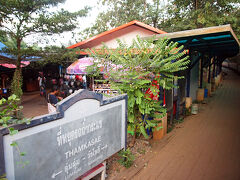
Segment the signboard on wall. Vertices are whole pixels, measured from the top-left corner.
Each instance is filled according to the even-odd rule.
[[[120,150],[124,148],[126,143],[126,95],[119,96],[109,99],[104,100],[102,96],[85,90],[81,90],[61,102],[57,108],[58,112],[55,114],[49,114],[32,121],[33,126],[29,125],[29,127],[23,129],[15,136],[10,136],[6,134],[2,136],[5,166],[5,171],[9,180],[15,179],[24,180],[29,179],[34,180],[45,179],[43,180],[52,179],[75,179],[102,162]],[[29,161],[29,163],[23,168],[17,164],[21,161]],[[19,157],[18,149],[27,153],[24,157]],[[9,145],[14,141],[18,143],[19,149]],[[46,123],[42,123],[45,119]]]

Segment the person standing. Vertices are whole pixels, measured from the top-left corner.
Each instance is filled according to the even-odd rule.
[[[40,91],[40,96],[42,96],[46,98],[45,82],[45,80],[46,80],[43,74],[43,72],[39,72],[39,74],[38,78]]]

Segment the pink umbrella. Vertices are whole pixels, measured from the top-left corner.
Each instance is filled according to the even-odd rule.
[[[93,65],[94,59],[95,58],[89,57],[86,57],[79,59],[70,65],[67,69],[67,73],[70,74],[87,74],[86,70],[88,66],[89,66]]]
[[[3,63],[4,64],[0,64],[2,66],[9,68],[16,68],[16,65],[15,64],[11,64]],[[30,62],[28,61],[21,61],[21,67],[24,67],[30,64]]]
[[[121,68],[123,66],[119,65],[117,67],[117,65],[110,63],[105,64],[106,67],[104,67],[102,63],[100,61],[95,59],[91,57],[86,57],[79,59],[70,65],[67,69],[67,73],[70,74],[87,74],[87,70],[86,72],[87,67],[93,65],[94,63],[98,63],[98,65],[97,65],[100,69],[101,73],[108,72],[109,68],[112,68],[113,70],[117,70],[117,68]]]

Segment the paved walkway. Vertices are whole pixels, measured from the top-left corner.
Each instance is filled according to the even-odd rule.
[[[46,114],[48,113],[47,102],[44,97],[41,97],[39,92],[37,91],[38,92],[24,93],[24,95],[22,97],[22,101],[21,105],[23,106],[23,112],[24,116],[29,118],[41,115]]]
[[[164,179],[162,180],[172,179],[195,180],[200,179],[209,180],[220,179],[225,180],[236,179],[240,180],[240,100],[240,77],[229,73],[224,82],[222,87],[218,89],[213,100],[207,105],[208,107],[200,114],[186,123],[182,129],[177,132],[176,136],[172,139],[170,143],[159,151],[157,156],[149,163],[148,167],[142,170],[134,179],[159,179]]]
[[[115,179],[123,179],[150,180],[219,180],[240,180],[240,77],[232,73],[228,72],[228,75],[224,81],[222,86],[216,92],[215,96],[211,98],[208,104],[203,106],[202,112],[195,116],[191,116],[182,124],[182,128],[177,129],[175,133],[170,134],[160,142],[157,148],[153,149],[155,152],[150,154],[148,163],[134,173],[134,177],[127,174],[132,172],[129,168]],[[46,101],[37,94],[25,95],[23,100],[24,112],[28,117],[47,113]]]
[[[197,115],[191,116],[183,123],[182,128],[177,129],[174,135],[168,140],[162,140],[168,142],[164,145],[154,148],[152,154],[156,153],[148,161],[146,166],[136,171],[132,177],[127,174],[123,174],[113,179],[157,180],[240,180],[240,77],[229,72],[228,75],[224,81],[223,86],[216,90],[216,94],[211,98],[207,105],[202,105],[202,111]]]

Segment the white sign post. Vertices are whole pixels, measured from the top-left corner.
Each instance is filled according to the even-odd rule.
[[[123,95],[107,99],[103,99],[102,95],[85,90],[81,90],[73,94],[58,104],[56,113],[39,117],[33,120],[29,126],[23,125],[19,127],[20,131],[17,135],[12,136],[4,134],[5,130],[0,130],[2,134],[3,147],[0,150],[4,152],[4,160],[5,164],[4,169],[7,175],[8,180],[24,180],[55,179],[62,180],[75,179],[82,175],[108,158],[117,152],[126,147],[126,128],[127,114],[126,110],[127,106],[127,96]],[[26,152],[26,155],[21,159],[17,148],[10,145],[13,141],[17,141],[20,150]],[[29,163],[23,168],[17,164],[21,161],[29,161]]]

